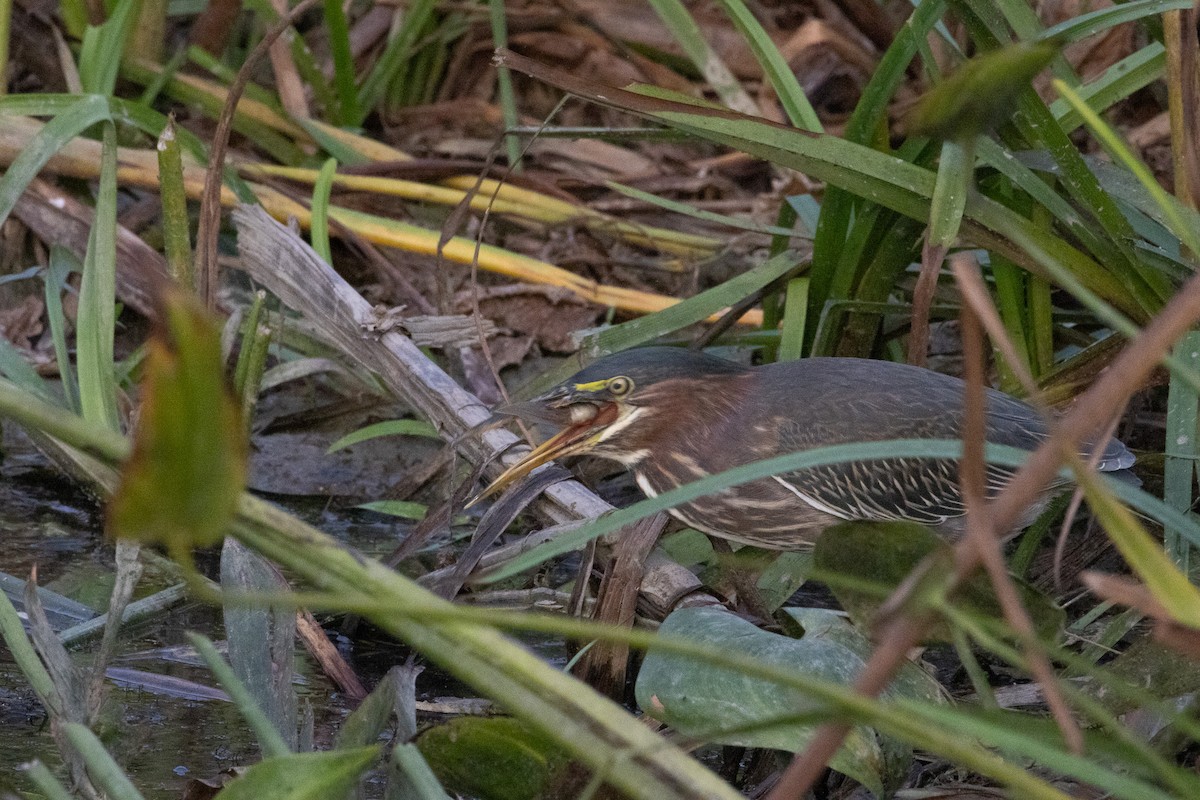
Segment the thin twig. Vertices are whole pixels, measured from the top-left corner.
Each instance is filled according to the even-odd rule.
[[[271,44],[301,16],[319,4],[322,0],[303,0],[270,29],[248,56],[227,91],[227,98],[212,138],[199,218],[196,257],[197,292],[202,302],[210,309],[215,306],[218,261],[217,256],[221,211],[220,194],[224,166],[236,107],[255,67],[267,52]]]
[[[984,283],[977,264],[970,260],[954,259],[951,265],[963,300],[979,318],[993,343],[999,350],[1027,393],[1027,397],[1038,410],[1042,411],[1048,430],[1053,433],[1056,423],[1056,416],[1046,412],[1042,393],[1027,365],[1019,356]],[[1082,491],[1076,489],[1067,508],[1055,547],[1053,572],[1056,586],[1061,592],[1061,564],[1067,535],[1083,499]],[[1101,437],[1097,438],[1087,462],[1088,468],[1094,469],[1104,452],[1104,444],[1113,437],[1120,415],[1115,414]]]
[[[487,363],[497,387],[505,403],[511,402],[507,389],[499,373],[482,327],[482,317],[479,302],[478,268],[483,236],[496,200],[501,189],[510,179],[518,164],[525,158],[542,131],[565,105],[567,97],[565,95],[545,118],[538,129],[521,150],[515,160],[508,165],[496,184],[489,198],[475,237],[470,276],[472,308],[472,316],[476,325],[480,349]],[[470,190],[465,194],[460,207],[464,209],[469,208],[472,198],[477,194],[488,171],[485,167]],[[516,419],[516,423],[527,441],[533,444],[533,436],[523,421]],[[497,139],[489,155],[489,168],[498,150],[499,143]],[[439,241],[439,254],[442,245]]]
[[[1069,750],[1079,755],[1083,750],[1083,738],[1063,695],[1052,666],[1004,562],[1000,536],[1006,531],[998,531],[986,513],[986,466],[984,456],[986,424],[983,339],[979,319],[970,304],[964,304],[961,314],[962,333],[966,379],[966,389],[963,432],[964,454],[960,469],[960,476],[967,512],[966,541],[973,541],[977,554],[989,577],[1005,618],[1019,637],[1031,672],[1042,686],[1044,698]],[[955,262],[974,259],[966,253],[955,257]]]
[[[1061,528],[1054,548],[1052,571],[1056,591],[1062,592],[1064,588],[1062,577],[1062,567],[1065,554],[1065,547],[1071,527],[1084,498],[1084,491],[1077,486],[1073,491],[1071,500],[1066,510]],[[1087,468],[1094,471],[1102,456],[1104,451],[1103,447],[1097,446],[1093,450],[1086,462]],[[1113,437],[1120,419],[1120,415],[1115,415],[1110,421],[1100,442],[1106,442]]]

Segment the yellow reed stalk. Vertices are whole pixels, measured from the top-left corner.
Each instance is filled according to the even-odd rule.
[[[479,269],[534,283],[560,287],[588,301],[633,313],[651,313],[678,303],[677,298],[626,288],[605,286],[556,266],[490,245],[480,245],[478,253]],[[333,206],[329,211],[332,218],[372,242],[428,255],[436,255],[440,236],[438,232],[377,216]],[[59,150],[46,165],[47,171],[84,179],[98,177],[101,145],[93,140],[75,139]],[[134,185],[156,190],[159,185],[157,154],[152,150],[118,148],[118,180],[124,185]],[[42,126],[41,122],[26,117],[6,116],[0,126],[0,164],[8,165],[26,147]],[[295,218],[305,228],[312,221],[309,209],[270,187],[249,183],[249,187],[266,210],[277,219]],[[452,262],[469,265],[475,260],[476,242],[465,237],[454,237],[443,245],[442,256]],[[190,198],[197,199],[202,195],[205,170],[193,163],[184,163],[184,189]],[[739,319],[742,324],[761,325],[761,311],[752,310]],[[234,192],[222,186],[222,205],[233,206],[238,202]]]

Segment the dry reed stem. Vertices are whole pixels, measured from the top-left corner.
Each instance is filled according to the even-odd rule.
[[[290,27],[301,16],[319,4],[321,0],[303,0],[268,30],[255,48],[246,58],[229,88],[224,106],[212,138],[198,225],[196,260],[197,292],[202,302],[210,309],[214,307],[218,267],[217,246],[221,215],[221,199],[222,177],[236,107],[253,70],[266,54],[272,43]]]

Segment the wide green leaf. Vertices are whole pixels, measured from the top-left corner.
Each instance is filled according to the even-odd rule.
[[[109,507],[109,530],[117,536],[189,547],[210,545],[220,540],[235,511],[246,476],[247,442],[241,409],[225,380],[218,327],[192,296],[176,290],[165,303],[165,327],[150,340],[144,366],[143,399],[131,458],[124,466],[119,487]]]
[[[1012,113],[1018,93],[1030,84],[1031,79],[1045,68],[1061,49],[1056,40],[1019,43],[977,57],[969,61],[951,76],[927,93],[913,110],[906,122],[911,134],[951,140],[971,139],[997,125]]]
[[[449,791],[485,800],[527,800],[543,796],[555,774],[566,762],[565,754],[548,739],[517,719],[506,717],[489,718],[462,717],[427,730],[417,741],[417,745],[433,772]]]
[[[639,674],[635,692],[640,707],[648,714],[667,723],[687,737],[726,744],[798,751],[810,740],[816,723],[828,717],[828,707],[799,691],[735,671],[650,648]],[[848,685],[861,670],[871,649],[870,643],[834,612],[818,609],[788,609],[806,631],[804,637],[795,639],[763,631],[749,622],[720,608],[689,608],[673,612],[661,625],[660,632],[731,652],[752,653],[763,663]],[[895,747],[884,747],[874,732],[860,726],[854,730],[830,765],[880,795],[894,768]],[[940,686],[914,665],[904,666],[886,696],[907,696],[937,703],[941,698]]]
[[[355,785],[359,777],[381,755],[378,745],[358,749],[298,754],[269,758],[251,767],[243,774],[225,786],[218,795],[219,800],[324,800],[344,797]]]
[[[940,557],[947,566],[952,562],[951,545],[926,526],[908,522],[845,522],[825,530],[814,546],[813,561],[823,580],[827,580],[839,602],[860,625],[869,626],[881,602],[925,560]],[[1064,628],[1065,614],[1049,597],[1015,578],[1024,607],[1029,611],[1039,636],[1046,640],[1055,639]],[[987,576],[981,574],[968,581],[954,600],[964,611],[994,622],[1001,622],[1003,615]],[[950,640],[949,632],[943,627],[931,632],[932,638]],[[941,573],[949,575],[949,568]]]

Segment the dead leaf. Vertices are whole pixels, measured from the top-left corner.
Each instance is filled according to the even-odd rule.
[[[42,334],[44,327],[42,320],[45,309],[44,301],[38,295],[27,295],[21,302],[14,306],[0,311],[0,335],[19,347],[28,347],[33,340]]]
[[[531,337],[543,350],[557,353],[572,352],[577,348],[573,335],[577,331],[594,326],[599,320],[603,312],[595,307],[583,304],[565,293],[552,288],[515,285],[484,290],[480,289],[479,307],[482,314],[502,328]],[[460,310],[469,308],[470,294],[462,293],[455,299]]]

